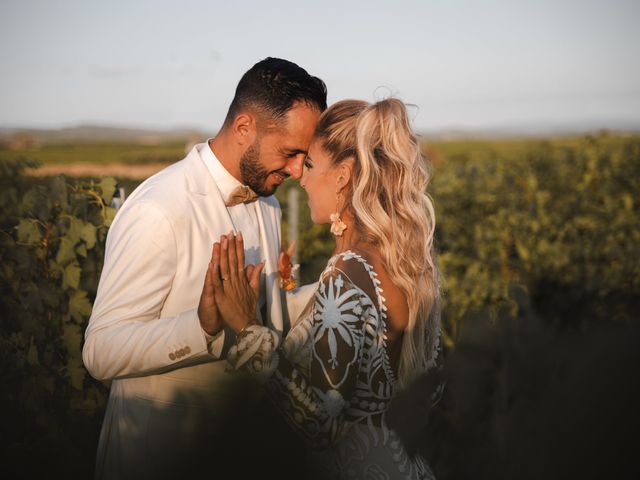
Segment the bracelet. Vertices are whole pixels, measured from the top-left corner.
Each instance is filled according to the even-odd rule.
[[[249,327],[253,325],[257,325],[258,323],[254,321],[249,321],[243,328],[236,333],[236,337],[238,337]]]

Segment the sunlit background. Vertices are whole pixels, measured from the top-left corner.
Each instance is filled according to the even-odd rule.
[[[550,0],[528,1],[515,0],[333,1],[207,1],[117,0],[106,2],[88,0],[3,0],[0,5],[0,127],[66,127],[88,124],[97,125],[162,128],[189,127],[211,132],[219,127],[240,75],[258,60],[271,55],[292,60],[327,82],[330,102],[349,97],[371,100],[392,94],[416,106],[413,125],[421,131],[465,130],[528,133],[607,128],[632,129],[640,128],[640,28],[640,2],[633,0]]]

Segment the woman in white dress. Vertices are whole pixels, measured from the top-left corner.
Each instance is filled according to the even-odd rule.
[[[264,384],[276,407],[296,430],[304,436],[315,453],[314,474],[324,478],[434,478],[432,473],[421,457],[410,457],[386,419],[388,406],[395,393],[418,375],[435,366],[439,343],[439,277],[432,247],[435,222],[434,209],[426,188],[430,175],[409,121],[405,105],[394,98],[371,104],[350,99],[336,103],[321,115],[305,164],[301,185],[307,191],[312,220],[316,223],[330,223],[337,245],[318,281],[316,293],[285,339],[256,321],[256,301],[262,265],[245,267],[242,234],[223,236],[214,251],[208,274],[218,307],[227,326],[236,331],[236,340],[227,358],[231,369],[248,372]]]

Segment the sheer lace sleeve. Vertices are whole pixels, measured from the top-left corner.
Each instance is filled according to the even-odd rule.
[[[371,282],[363,267],[356,262],[343,262],[340,269],[335,267],[325,271],[319,283],[314,303],[306,323],[307,332],[302,333],[303,325],[291,332],[284,345],[280,345],[279,336],[273,331],[263,326],[252,326],[240,335],[227,357],[231,368],[247,370],[265,383],[268,391],[278,409],[284,414],[291,424],[311,442],[312,446],[320,448],[328,446],[340,437],[345,427],[345,415],[355,391],[359,367],[362,361],[368,332],[372,329],[371,318],[377,318],[375,305],[366,291],[371,289]],[[291,361],[292,342],[297,342],[296,335],[307,338],[310,361],[307,368]],[[361,288],[360,279],[370,284]],[[353,268],[363,270],[351,273]]]

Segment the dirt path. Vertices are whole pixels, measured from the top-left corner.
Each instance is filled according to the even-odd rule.
[[[44,165],[36,169],[28,169],[27,173],[34,176],[49,176],[62,174],[73,177],[93,177],[112,176],[116,178],[127,178],[137,180],[145,179],[167,166],[168,164],[164,163],[142,164],[117,164],[119,163],[106,164],[74,163],[72,164],[66,164]]]

